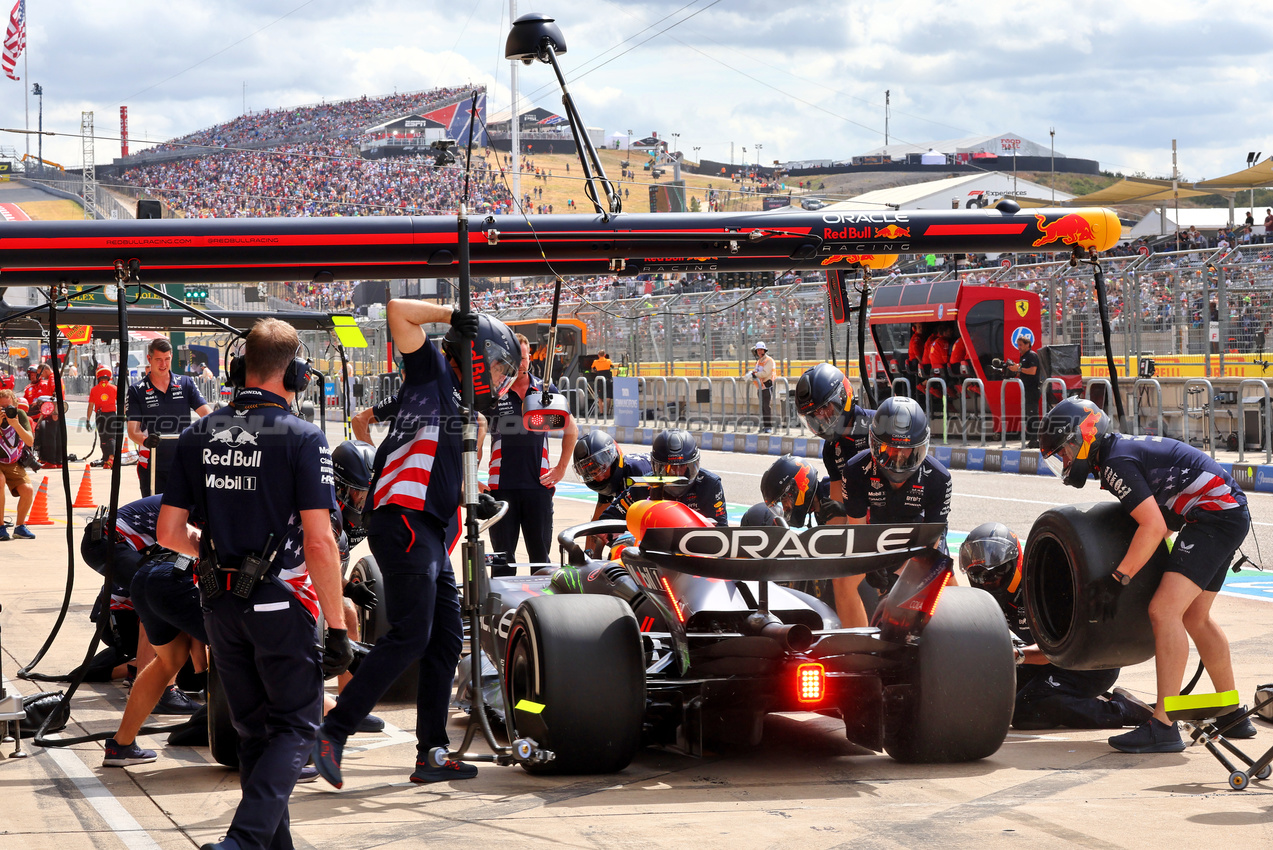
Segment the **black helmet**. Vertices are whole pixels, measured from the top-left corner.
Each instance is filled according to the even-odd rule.
[[[337,499],[341,509],[343,527],[351,546],[361,542],[367,533],[363,525],[362,511],[365,504],[374,466],[375,447],[368,443],[354,440],[346,440],[336,447],[331,454]]]
[[[594,430],[576,441],[573,452],[573,468],[589,489],[602,494],[613,496],[623,489],[623,478],[619,474],[623,461],[622,450],[607,432],[600,430]]]
[[[478,334],[471,344],[474,386],[474,409],[479,412],[489,412],[506,392],[516,378],[521,364],[521,346],[512,331],[501,321],[485,314],[479,314]],[[455,328],[451,328],[444,337],[442,347],[447,356],[457,363],[461,363],[467,342]]]
[[[1039,445],[1043,460],[1065,484],[1080,489],[1085,485],[1088,475],[1099,460],[1099,454],[1104,442],[1111,433],[1111,421],[1104,411],[1088,399],[1066,398],[1053,407],[1043,419],[1039,436]]]
[[[893,483],[900,484],[909,479],[922,464],[927,454],[930,435],[930,430],[926,415],[918,403],[909,397],[894,396],[884,400],[876,410],[869,433],[871,454],[876,466]]]
[[[662,432],[653,439],[651,458],[654,475],[674,475],[688,479],[688,483],[681,485],[665,485],[664,490],[667,495],[675,497],[685,492],[700,472],[700,454],[696,438],[687,431],[679,429],[670,429]]]
[[[1020,585],[1022,550],[1018,537],[1006,525],[996,522],[987,522],[978,526],[971,531],[959,549],[960,566],[966,574],[972,586],[991,592],[1015,593]]]
[[[781,510],[790,527],[800,527],[804,525],[818,487],[819,477],[814,467],[807,461],[788,454],[777,459],[763,475],[760,485],[762,498],[770,506]]]
[[[766,527],[782,525],[779,509],[763,502],[751,506],[743,515],[740,522],[741,527]]]
[[[852,387],[849,381],[841,371],[831,364],[822,363],[804,372],[797,382],[795,397],[798,412],[804,419],[809,429],[824,439],[834,440],[842,435],[848,424],[849,412],[853,406],[854,398]]]

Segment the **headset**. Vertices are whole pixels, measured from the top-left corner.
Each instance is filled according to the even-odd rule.
[[[300,343],[293,360],[285,370],[282,382],[285,390],[298,394],[304,393],[311,383],[311,367],[307,360],[301,357],[304,343]],[[227,382],[232,388],[241,389],[246,386],[246,378],[247,368],[246,357],[242,354],[231,357],[227,371]]]

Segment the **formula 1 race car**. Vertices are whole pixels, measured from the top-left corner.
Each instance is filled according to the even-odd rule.
[[[662,502],[670,511],[631,509],[628,520],[589,522],[566,530],[557,537],[568,564],[513,578],[492,578],[481,618],[481,644],[489,682],[487,707],[500,716],[510,740],[533,741],[553,758],[522,765],[534,773],[606,773],[624,769],[643,745],[667,746],[692,754],[760,743],[766,713],[817,711],[843,718],[850,741],[907,762],[957,762],[984,758],[996,752],[1006,737],[1013,709],[1015,669],[1010,633],[995,601],[982,591],[953,586],[952,560],[934,548],[945,527],[933,524],[816,527],[811,529],[713,527],[679,503]],[[777,584],[900,568],[900,575],[867,628],[841,628],[834,611],[813,596]],[[645,513],[638,544],[626,546],[617,560],[591,559],[580,544],[586,537],[626,532],[635,514]],[[374,576],[375,564],[364,557],[355,568]],[[462,660],[461,698],[470,662]]]

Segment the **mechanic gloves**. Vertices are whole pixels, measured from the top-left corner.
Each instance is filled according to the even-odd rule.
[[[484,493],[479,494],[476,510],[476,514],[479,519],[484,521],[493,517],[497,514],[500,508],[500,503],[492,496],[488,493]]]
[[[356,605],[362,608],[369,613],[374,612],[378,604],[378,598],[374,590],[375,582],[373,578],[363,581],[354,579],[348,582],[343,588],[343,596],[349,599]]]
[[[146,448],[155,449],[159,447],[160,443],[160,436],[155,433],[148,433],[143,442],[143,444]]]
[[[451,326],[457,330],[464,338],[472,340],[477,338],[479,326],[478,314],[474,312],[463,312],[457,307],[453,309],[450,322]]]
[[[323,672],[325,678],[336,676],[346,671],[354,657],[353,649],[348,637],[347,630],[328,627],[326,631],[325,644],[322,651],[321,663]]]
[[[1093,623],[1101,623],[1113,620],[1117,613],[1117,602],[1123,588],[1119,581],[1111,574],[1100,578],[1089,587],[1088,596],[1088,622]]]

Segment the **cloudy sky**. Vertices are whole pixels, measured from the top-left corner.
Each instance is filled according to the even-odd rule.
[[[1178,139],[1181,173],[1191,181],[1242,169],[1248,150],[1273,154],[1273,138],[1265,126],[1273,93],[1273,18],[1249,4],[1173,0],[1051,3],[980,0],[916,0],[906,3],[851,0],[518,0],[518,13],[542,11],[556,16],[570,48],[561,60],[585,122],[612,132],[679,134],[680,149],[708,158],[756,161],[757,146],[764,161],[848,157],[883,144],[885,89],[892,91],[891,141],[912,142],[1011,132],[1047,145],[1049,128],[1056,128],[1056,150],[1126,173],[1171,174],[1171,139]],[[128,104],[133,140],[162,140],[235,117],[251,110],[473,82],[489,86],[493,110],[509,101],[509,63],[501,58],[509,20],[509,0],[29,0],[29,73],[20,84],[0,77],[0,126],[23,127],[23,92],[32,80],[45,87],[45,128],[78,135],[81,110],[95,110],[98,136],[117,135],[119,105]],[[522,68],[522,97],[554,110],[561,104],[550,68]],[[81,163],[79,139],[45,139],[45,157],[75,167]],[[105,163],[119,154],[117,142],[98,140],[97,160]],[[26,139],[6,132],[0,146],[25,151]],[[35,98],[31,99],[30,126],[36,127]]]

